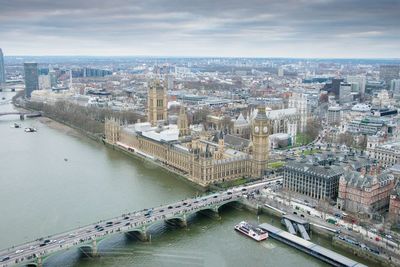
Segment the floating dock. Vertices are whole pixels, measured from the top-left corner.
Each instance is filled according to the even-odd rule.
[[[266,223],[264,223],[258,226],[267,231],[270,237],[296,248],[327,263],[333,266],[344,267],[367,267],[367,266],[339,254],[323,247],[306,240]]]

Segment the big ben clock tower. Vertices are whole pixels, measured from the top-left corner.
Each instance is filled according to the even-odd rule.
[[[261,177],[266,169],[269,156],[269,133],[270,129],[269,125],[269,121],[266,115],[265,109],[266,108],[262,106],[258,108],[257,115],[253,122],[252,127],[253,156],[252,161],[252,175],[255,177]]]

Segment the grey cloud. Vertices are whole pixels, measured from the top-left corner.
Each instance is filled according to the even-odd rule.
[[[400,8],[400,1],[390,0],[375,1],[369,0],[270,0],[227,0],[201,1],[157,0],[139,1],[117,0],[110,1],[90,0],[53,1],[49,0],[0,0],[0,46],[10,54],[78,54],[97,54],[112,53],[133,55],[143,53],[158,55],[166,53],[173,55],[287,56],[310,56],[343,57],[352,55],[356,57],[400,57],[400,51],[395,48],[400,46],[400,17],[397,12]],[[362,50],[358,49],[361,45],[368,46]]]

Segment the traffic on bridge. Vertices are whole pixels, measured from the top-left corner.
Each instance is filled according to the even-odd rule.
[[[85,226],[66,232],[38,239],[34,241],[8,248],[0,251],[0,266],[9,266],[23,264],[28,264],[34,266],[41,266],[44,259],[56,252],[74,247],[79,247],[86,256],[97,256],[97,242],[113,234],[122,232],[135,235],[142,240],[147,240],[146,228],[154,223],[161,221],[165,221],[176,225],[185,226],[187,216],[202,211],[209,211],[217,214],[220,207],[228,203],[240,200],[245,194],[250,194],[267,186],[271,181],[264,181],[250,185],[233,188],[226,191],[218,192],[205,196],[182,200],[175,203],[128,213],[111,219],[105,220]]]

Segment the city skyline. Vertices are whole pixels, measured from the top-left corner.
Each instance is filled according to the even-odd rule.
[[[241,1],[224,1],[183,4],[179,1],[157,1],[135,2],[121,0],[112,3],[103,1],[73,1],[56,3],[44,0],[37,1],[15,1],[1,4],[0,19],[2,25],[0,33],[4,38],[0,44],[7,55],[37,55],[140,56],[182,56],[265,57],[322,58],[400,58],[399,46],[400,42],[400,19],[396,12],[400,7],[400,1],[394,1],[322,1],[248,1],[245,6]]]

